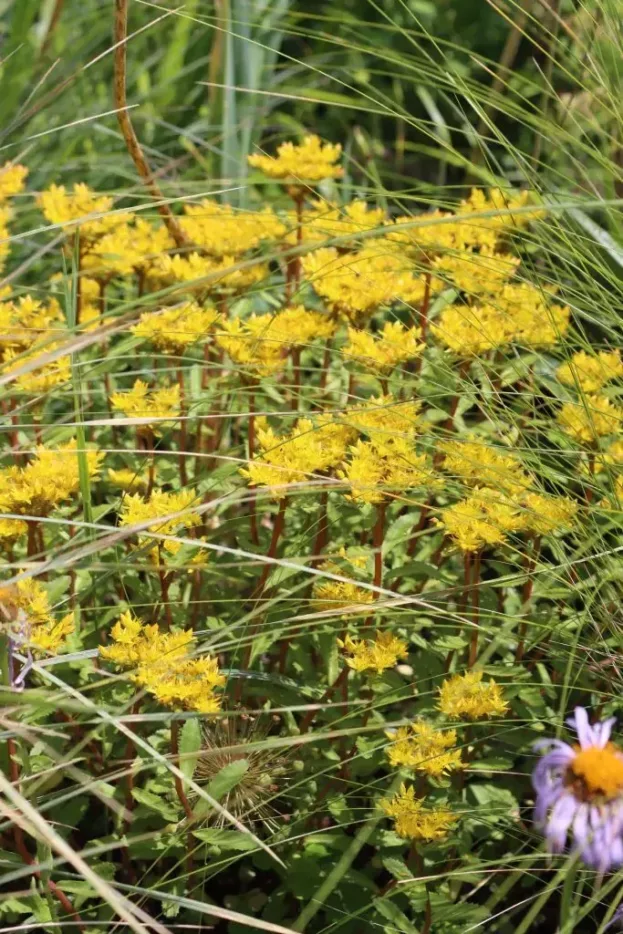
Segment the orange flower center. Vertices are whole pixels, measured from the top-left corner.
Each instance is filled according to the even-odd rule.
[[[608,798],[613,798],[623,793],[623,752],[612,743],[608,743],[604,748],[593,746],[583,749],[576,747],[577,753],[569,767],[569,778],[576,794],[583,798],[594,796],[602,796]]]

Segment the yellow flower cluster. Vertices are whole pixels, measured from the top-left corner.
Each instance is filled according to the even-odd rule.
[[[414,439],[421,402],[415,399],[404,401],[396,399],[391,393],[369,398],[363,403],[345,410],[342,419],[345,423],[368,436],[372,440],[378,439],[391,441],[398,435],[410,440]]]
[[[150,276],[167,283],[184,285],[186,291],[209,294],[235,294],[251,288],[266,279],[270,270],[266,263],[241,264],[241,268],[236,268],[237,259],[229,255],[217,259],[194,252],[184,256],[178,254],[162,256],[150,271]]]
[[[0,302],[0,359],[8,351],[23,351],[33,346],[36,341],[42,344],[56,330],[62,333],[62,313],[58,302],[53,298],[44,303],[28,295],[12,300]],[[49,349],[49,344],[45,349]]]
[[[444,715],[452,719],[473,720],[496,716],[503,716],[508,710],[508,705],[504,697],[501,687],[492,679],[487,682],[483,682],[483,671],[469,671],[462,675],[456,675],[444,681],[439,691],[439,708]]]
[[[479,441],[450,441],[439,444],[438,449],[444,456],[444,468],[448,473],[469,485],[485,486],[501,490],[509,494],[518,494],[529,488],[533,482],[523,469],[518,458],[508,453],[502,453],[497,449]]]
[[[211,256],[219,258],[226,257],[237,257],[250,250],[258,248],[263,242],[280,240],[286,232],[286,226],[268,205],[260,211],[253,212],[236,210],[230,205],[220,203],[212,199],[204,199],[197,204],[188,204],[184,206],[185,216],[179,220],[180,226],[191,242],[198,245]]]
[[[336,644],[351,656],[345,658],[347,665],[357,672],[374,671],[380,675],[384,670],[395,667],[399,659],[407,657],[408,647],[405,641],[395,636],[390,631],[376,632],[374,641],[356,640],[352,639],[350,635],[346,635],[344,640],[338,639]]]
[[[341,155],[342,145],[324,144],[317,135],[307,135],[301,144],[297,145],[290,142],[284,142],[278,147],[276,156],[269,156],[261,154],[253,154],[248,157],[249,166],[260,170],[270,178],[292,182],[315,182],[331,178],[335,179],[343,177],[343,169],[336,164]]]
[[[574,524],[578,511],[578,504],[567,497],[546,496],[535,492],[528,492],[521,498],[521,505],[524,511],[522,517],[522,524],[524,528],[538,535],[546,535],[558,530],[569,528]]]
[[[212,330],[219,321],[221,317],[212,305],[202,305],[194,301],[186,301],[179,305],[154,312],[145,313],[141,315],[138,323],[131,328],[132,333],[137,337],[150,341],[156,348],[164,353],[181,355],[189,347],[197,342],[206,340]]]
[[[398,498],[408,490],[416,488],[432,488],[439,483],[427,461],[426,454],[416,454],[411,440],[398,436],[392,439],[383,440],[378,438],[368,441],[358,441],[350,450],[350,458],[338,472],[338,476],[346,481],[349,487],[348,498],[355,502],[376,504],[381,503],[388,498]]]
[[[301,347],[311,344],[314,340],[328,340],[336,330],[336,323],[323,313],[306,309],[302,304],[288,307],[274,315],[264,315],[256,317],[254,325],[258,334],[262,333],[267,340],[288,349],[294,346]]]
[[[286,361],[283,345],[279,341],[267,339],[267,329],[270,323],[270,316],[252,316],[243,321],[239,318],[234,318],[224,321],[221,328],[215,335],[216,344],[223,348],[234,362],[248,369],[257,377],[264,377],[284,368]]]
[[[17,390],[24,393],[43,395],[69,381],[71,377],[70,359],[68,355],[63,355],[48,363],[44,363],[29,371],[16,376],[13,383]],[[44,355],[58,349],[61,345],[55,342],[49,343],[44,342],[27,354],[17,352],[9,347],[4,354],[5,373],[18,372],[25,366],[38,361]]]
[[[606,383],[623,376],[623,361],[618,350],[611,351],[601,351],[594,355],[582,351],[574,354],[569,362],[561,365],[556,372],[558,379],[563,383],[574,387],[584,394],[594,394],[599,392]]]
[[[421,329],[417,327],[408,328],[398,321],[385,323],[379,334],[375,335],[365,330],[348,327],[348,342],[343,351],[345,355],[359,365],[381,373],[388,373],[396,366],[416,357],[423,352],[425,346],[421,341]]]
[[[109,213],[113,210],[114,200],[111,196],[97,195],[84,183],[75,183],[72,192],[68,192],[65,187],[53,184],[38,197],[38,204],[47,220],[53,224],[62,225],[68,233],[73,232],[77,227],[80,231],[80,239],[87,241],[102,236],[118,226],[129,221],[132,215],[126,212]]]
[[[141,427],[160,433],[167,427],[166,420],[173,419],[180,413],[180,389],[177,385],[150,390],[146,383],[137,378],[131,391],[125,392],[118,392],[111,394],[110,401],[112,406],[123,413],[126,418],[141,419],[150,419],[149,424]]]
[[[403,784],[397,794],[391,799],[382,799],[380,805],[385,814],[394,820],[394,829],[399,836],[414,841],[431,842],[444,839],[454,824],[458,820],[458,816],[448,809],[442,807],[426,808],[423,799],[415,798],[415,790],[413,786],[408,787]]]
[[[300,228],[296,215],[291,214],[290,219],[295,229],[289,232],[284,241],[289,245],[296,245],[299,241],[305,244],[322,243],[331,238],[353,238],[346,242],[346,246],[354,246],[358,235],[364,232],[378,228],[385,222],[385,213],[383,209],[369,207],[363,200],[355,200],[341,207],[332,203],[319,200],[313,202],[303,210]]]
[[[75,631],[75,624],[73,613],[68,614],[59,619],[54,618],[46,590],[41,583],[32,578],[26,578],[9,587],[0,586],[0,626],[6,620],[10,637],[21,646],[27,647],[36,655],[56,655],[63,646],[65,642]]]
[[[394,733],[386,732],[387,737],[392,741],[387,751],[389,762],[394,767],[403,767],[422,772],[430,776],[438,778],[451,771],[462,768],[461,749],[455,749],[457,737],[455,730],[444,732],[440,731],[430,724],[422,721],[416,721],[408,726],[399,728]]]
[[[370,590],[361,587],[354,581],[343,582],[326,579],[319,579],[314,583],[312,599],[314,610],[321,612],[334,612],[350,607],[358,607],[367,608],[376,600],[375,594]],[[327,560],[320,565],[319,569],[346,577],[348,573],[337,563],[333,560]],[[344,549],[340,549],[340,557],[359,570],[367,563],[367,556],[348,557]]]
[[[163,705],[174,708],[197,711],[206,714],[217,713],[220,708],[220,698],[215,692],[225,684],[225,677],[219,672],[217,660],[209,656],[191,658],[190,653],[194,645],[194,637],[191,630],[161,633],[157,625],[145,625],[129,612],[124,612],[112,628],[111,633],[114,645],[100,647],[100,656],[124,668],[132,669],[132,680],[153,695]]]
[[[278,487],[307,480],[316,475],[324,474],[340,463],[345,455],[348,444],[353,440],[354,432],[351,428],[333,421],[330,415],[321,415],[312,420],[308,418],[298,419],[292,431],[284,436],[277,436],[264,419],[257,419],[257,437],[261,453],[254,461],[240,471],[252,484],[269,487]],[[276,496],[280,499],[285,493],[277,489]]]
[[[146,524],[145,528],[138,531],[138,546],[143,547],[153,544],[153,534],[173,536],[183,529],[201,525],[201,517],[191,509],[198,501],[197,496],[191,488],[175,493],[170,493],[155,488],[147,500],[136,494],[125,495],[122,505],[120,523],[122,527]],[[175,556],[182,546],[179,541],[167,540],[156,543],[149,551],[149,557],[157,563],[164,552]]]
[[[0,204],[20,193],[24,188],[28,171],[27,167],[17,163],[7,162],[0,169]]]
[[[76,441],[73,440],[57,448],[36,447],[34,459],[24,467],[11,466],[0,471],[0,511],[36,516],[46,516],[56,507],[79,490],[79,466]],[[86,459],[90,478],[97,476],[103,455],[94,450],[86,450]]]
[[[164,224],[154,225],[142,218],[134,218],[130,221],[115,223],[113,228],[91,243],[82,260],[82,268],[101,279],[108,280],[116,276],[121,277],[148,270],[160,260],[161,256],[174,248],[175,244]],[[115,219],[114,214],[110,221]]]
[[[148,485],[148,477],[133,470],[128,468],[122,468],[118,469],[108,468],[107,476],[109,481],[114,485],[126,492],[134,492],[138,490],[146,489]]]
[[[477,253],[468,249],[458,253],[449,252],[435,259],[432,266],[433,270],[444,280],[469,296],[498,293],[506,281],[515,274],[520,263],[520,258],[484,248]]]
[[[413,275],[413,265],[396,246],[386,239],[380,239],[365,245],[356,252],[341,254],[337,249],[329,247],[320,248],[302,258],[303,269],[318,295],[323,299],[332,312],[354,322],[396,302],[415,306],[422,301],[426,288],[425,277]]]
[[[623,409],[604,396],[590,395],[577,402],[569,402],[564,404],[558,414],[558,421],[563,431],[575,441],[588,446],[596,443],[598,438],[612,434],[620,430],[623,419]]]
[[[441,510],[441,518],[435,518],[436,524],[444,528],[446,533],[462,552],[476,552],[486,546],[500,545],[504,543],[508,534],[517,531],[523,527],[521,510],[517,504],[510,502],[494,490],[482,488],[477,490],[465,499]]]

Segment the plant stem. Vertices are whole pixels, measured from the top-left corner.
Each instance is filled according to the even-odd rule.
[[[250,388],[249,397],[248,445],[249,462],[252,463],[255,457],[255,387],[253,383]],[[249,511],[251,542],[255,545],[259,545],[259,537],[257,524],[255,492],[251,491],[249,502]]]
[[[478,650],[479,624],[480,575],[481,553],[478,552],[474,555],[472,589],[473,587],[472,600],[472,624],[473,624],[470,641],[468,661],[468,669],[472,668],[477,660]]]
[[[385,501],[383,501],[377,505],[377,516],[373,531],[373,537],[372,544],[374,551],[374,573],[373,584],[375,588],[380,588],[382,584],[383,568],[383,557],[382,548],[384,539],[385,525],[385,517],[387,505]],[[364,631],[372,625],[374,615],[370,615],[366,620],[363,627]],[[376,601],[379,598],[376,592],[374,595]]]
[[[291,353],[293,376],[293,382],[291,398],[291,407],[293,411],[298,410],[300,402],[301,376],[301,348],[293,345]]]
[[[525,617],[531,599],[534,585],[534,571],[540,554],[541,546],[541,540],[540,536],[534,536],[530,552],[526,554],[525,563],[525,567],[526,579],[523,586],[522,593],[522,613]],[[518,663],[523,659],[525,652],[525,639],[527,628],[527,621],[524,617],[519,625],[518,634],[518,642],[515,659]]]
[[[186,458],[187,436],[185,397],[184,374],[182,367],[178,368],[178,382],[180,393],[180,416],[179,443],[179,451],[180,455],[179,459],[180,477],[180,481],[183,488],[187,485]]]

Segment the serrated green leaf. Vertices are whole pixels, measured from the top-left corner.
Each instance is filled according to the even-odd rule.
[[[180,732],[179,745],[180,758],[179,759],[179,767],[187,780],[192,780],[201,749],[202,741],[200,722],[196,719],[189,719],[184,724]]]
[[[170,822],[178,820],[179,814],[178,809],[162,798],[152,792],[139,788],[134,788],[132,791],[132,796],[138,803],[142,804],[151,810],[158,812],[164,819]]]
[[[212,846],[217,846],[222,850],[249,851],[257,849],[257,844],[248,836],[238,831],[214,828],[209,828],[193,831],[193,836],[202,842]]]

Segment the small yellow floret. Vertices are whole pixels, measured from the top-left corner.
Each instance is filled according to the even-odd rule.
[[[220,319],[219,313],[211,306],[203,306],[193,301],[188,301],[177,306],[159,311],[142,314],[138,323],[131,328],[132,333],[136,336],[147,340],[164,353],[181,355],[188,347],[199,341],[206,340],[212,330]]]
[[[348,342],[343,352],[347,359],[351,359],[360,366],[382,373],[390,372],[394,367],[420,355],[426,346],[421,341],[421,329],[417,327],[408,328],[399,322],[386,322],[380,333],[376,335],[364,330],[348,327]]]
[[[407,657],[408,647],[405,641],[395,636],[389,631],[376,633],[374,642],[353,640],[348,634],[344,640],[338,639],[337,645],[351,656],[344,658],[348,666],[358,672],[371,670],[380,675],[384,670],[395,667],[399,659]]]
[[[323,144],[318,135],[307,135],[302,143],[297,145],[291,142],[282,143],[278,148],[276,157],[259,154],[248,155],[249,166],[258,169],[271,178],[293,182],[315,182],[331,178],[342,178],[344,170],[335,164],[341,156],[342,148],[340,144]]]
[[[564,404],[558,414],[558,422],[564,432],[577,442],[588,445],[595,443],[598,438],[614,433],[619,430],[623,421],[623,409],[612,402],[606,397],[594,395],[587,396],[579,402],[569,402]]]
[[[441,517],[435,519],[436,524],[444,528],[446,533],[463,552],[476,552],[486,546],[500,545],[504,543],[509,533],[520,530],[524,527],[524,518],[519,505],[507,500],[496,491],[491,489],[479,489],[462,501],[441,510]]]
[[[252,249],[256,249],[263,242],[281,239],[286,231],[286,227],[269,206],[255,212],[237,210],[230,205],[220,203],[212,199],[204,199],[196,204],[188,204],[184,206],[185,217],[180,219],[179,224],[190,240],[212,256],[219,258],[226,256],[237,257]]]
[[[116,409],[122,412],[126,418],[139,419],[150,419],[149,425],[138,426],[138,431],[142,427],[160,433],[168,426],[168,420],[173,419],[180,413],[181,404],[180,397],[180,389],[178,385],[150,390],[146,383],[138,378],[129,392],[119,392],[111,394],[110,403]]]
[[[54,224],[62,225],[66,233],[70,233],[79,226],[81,239],[88,240],[104,235],[118,226],[128,222],[133,216],[129,213],[108,213],[113,209],[114,199],[109,196],[97,196],[85,183],[75,183],[72,193],[68,193],[64,186],[52,185],[39,196],[38,204],[47,220]]]
[[[524,471],[518,458],[482,442],[464,441],[449,441],[439,445],[439,449],[444,455],[444,468],[450,474],[471,485],[484,485],[499,489],[510,494],[517,494],[527,489],[533,481]]]
[[[202,524],[201,517],[190,508],[198,502],[196,493],[190,488],[176,493],[167,493],[155,488],[147,501],[137,494],[127,495],[123,501],[121,513],[121,526],[126,527],[149,522],[147,527],[137,532],[139,547],[153,542],[153,533],[173,536],[181,530]],[[182,546],[180,542],[170,540],[157,542],[149,555],[157,562],[163,551],[172,555],[176,554]]]
[[[445,838],[454,823],[458,820],[458,816],[445,808],[425,808],[423,799],[415,799],[415,790],[413,786],[407,787],[403,784],[397,794],[391,799],[384,799],[380,801],[380,806],[387,816],[394,819],[395,823],[394,827],[397,834],[404,838],[416,841],[431,842]]]
[[[35,516],[46,516],[58,505],[69,498],[78,491],[80,482],[76,440],[72,440],[66,444],[52,449],[37,445],[34,459],[25,467],[13,466],[0,471],[0,511]],[[89,475],[92,479],[97,475],[103,455],[95,450],[86,450],[86,457]]]
[[[508,705],[505,701],[501,687],[491,678],[488,683],[483,682],[483,671],[471,671],[461,675],[456,675],[444,681],[439,691],[440,697],[438,706],[444,715],[453,719],[475,720],[487,717],[502,716],[508,711]]]
[[[428,466],[426,455],[418,455],[409,440],[399,436],[391,440],[358,441],[350,450],[351,457],[337,473],[349,486],[348,498],[356,502],[377,504],[382,502],[387,498],[398,498],[410,489],[437,486],[438,482],[434,475],[432,468]]]
[[[23,165],[11,162],[6,162],[0,169],[0,204],[10,198],[21,192],[24,188],[29,169]]]
[[[57,654],[67,639],[75,630],[75,622],[72,612],[58,620],[53,616],[46,590],[41,583],[33,578],[26,578],[18,581],[16,585],[9,587],[0,587],[0,626],[5,620],[9,627],[12,638],[21,646],[26,646],[37,656]]]
[[[562,365],[556,370],[558,378],[565,384],[576,387],[584,394],[593,394],[599,392],[607,382],[623,376],[623,364],[619,350],[614,350],[609,352],[601,351],[593,356],[582,351],[574,354],[569,362]]]
[[[416,722],[407,727],[401,727],[394,733],[385,733],[392,742],[387,751],[389,762],[394,767],[405,767],[419,771],[431,776],[440,777],[446,773],[462,767],[461,750],[451,748],[456,745],[457,736],[455,730],[442,732],[426,722]]]

